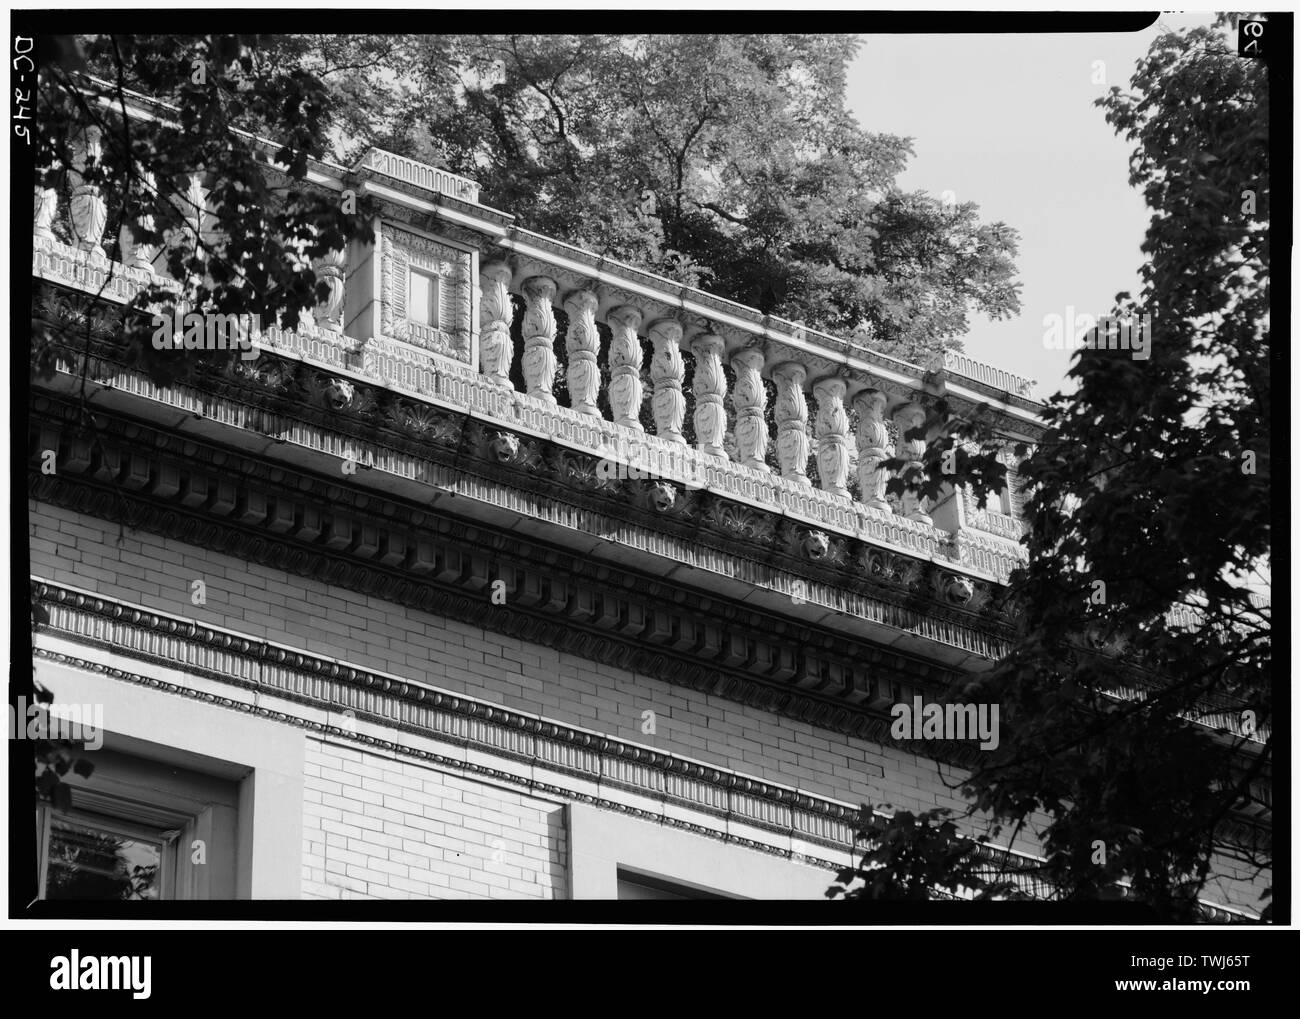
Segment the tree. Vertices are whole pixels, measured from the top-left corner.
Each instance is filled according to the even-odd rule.
[[[339,98],[334,155],[349,164],[369,143],[437,163],[482,182],[484,200],[518,216],[521,225],[786,318],[845,334],[865,325],[876,348],[921,364],[942,347],[958,347],[972,310],[1000,319],[1019,311],[1018,285],[1014,281],[1015,233],[1003,224],[981,224],[975,204],[947,205],[895,185],[912,149],[908,139],[865,131],[846,109],[846,69],[859,44],[850,36],[710,35],[579,36],[279,37],[263,41],[270,62],[309,69]]]
[[[1262,63],[1240,59],[1224,43],[1219,26],[1162,34],[1139,64],[1128,92],[1115,88],[1098,102],[1108,121],[1134,145],[1130,178],[1152,209],[1139,297],[1117,295],[1116,314],[1152,316],[1148,359],[1117,349],[1080,349],[1070,373],[1077,392],[1048,401],[1046,437],[1018,469],[1026,487],[1027,565],[1012,577],[1010,596],[1018,629],[1010,651],[992,669],[949,692],[952,700],[1001,703],[1002,742],[966,779],[961,790],[994,830],[1033,831],[1046,858],[1045,873],[1065,900],[1130,895],[1153,906],[1164,920],[1193,920],[1216,853],[1271,871],[1271,848],[1266,832],[1243,821],[1241,810],[1260,807],[1272,757],[1270,612],[1258,593],[1267,580],[1270,549],[1270,486],[1268,76]],[[957,456],[958,473],[987,490],[987,447],[976,457]],[[937,444],[927,483],[932,494],[941,482],[943,443]],[[932,882],[948,881],[941,858],[929,874]]]
[[[201,312],[247,316],[290,326],[328,296],[328,284],[318,281],[311,262],[370,232],[365,202],[347,209],[336,194],[306,185],[309,160],[323,156],[333,98],[318,78],[300,68],[276,66],[259,53],[256,37],[99,36],[86,38],[54,37],[39,75],[35,162],[41,173],[37,185],[70,199],[93,192],[102,203],[83,205],[87,219],[106,214],[102,243],[112,262],[124,261],[126,246],[161,249],[169,282],[157,278],[106,326],[125,335],[127,358],[160,383],[188,376],[228,354],[193,351],[185,359],[153,345],[155,310],[167,316],[179,301]],[[37,316],[32,364],[48,377],[69,331],[58,322],[82,324],[86,349],[103,311],[93,302],[73,302],[62,316]],[[127,89],[171,103],[173,110],[153,119],[127,116]],[[278,142],[271,146],[243,131],[259,127]],[[58,299],[47,291],[37,295],[39,311]]]

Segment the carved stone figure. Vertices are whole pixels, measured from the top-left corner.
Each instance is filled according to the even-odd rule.
[[[889,514],[892,510],[885,494],[889,474],[882,465],[891,455],[888,429],[884,417],[888,397],[881,390],[869,389],[858,394],[852,403],[859,414],[857,433],[858,455],[858,472],[862,502],[867,506]]]
[[[913,472],[921,472],[924,468],[923,461],[926,445],[925,440],[914,436],[909,438],[907,432],[923,427],[926,417],[924,408],[914,402],[902,406],[895,412],[894,419],[898,429],[897,456],[905,462],[901,470],[904,478]],[[919,490],[913,486],[909,486],[904,490],[901,502],[902,515],[909,519],[926,524],[933,523],[927,514]]]
[[[637,333],[643,317],[640,309],[624,305],[611,310],[606,317],[611,330],[609,358],[611,377],[608,394],[614,421],[637,431],[644,430],[639,418],[643,397],[643,388],[640,376],[642,361],[642,352]]]
[[[702,334],[693,340],[691,348],[695,356],[694,385],[696,404],[694,418],[698,449],[702,454],[726,458],[723,442],[726,426],[726,415],[723,401],[726,393],[726,382],[721,359],[725,346],[723,338],[712,334]]]
[[[651,505],[657,512],[666,512],[672,509],[676,502],[677,496],[677,489],[671,484],[665,481],[656,481],[650,486],[648,497]]]
[[[520,448],[518,437],[508,432],[496,432],[488,443],[488,452],[498,463],[511,463],[517,460]]]
[[[809,441],[807,433],[807,407],[803,391],[807,368],[796,362],[786,362],[775,368],[772,375],[777,387],[774,415],[778,427],[777,450],[782,476],[807,484],[807,462],[809,454]]]
[[[514,353],[510,332],[513,309],[508,287],[514,273],[505,261],[489,261],[480,268],[480,370],[491,382],[511,389],[510,370]]]
[[[534,276],[525,280],[522,289],[526,302],[523,324],[524,349],[522,365],[528,393],[550,404],[556,403],[552,388],[557,362],[554,350],[556,327],[552,304],[557,288],[555,280],[542,276]]]
[[[326,386],[323,392],[323,398],[326,408],[335,412],[340,411],[350,406],[355,396],[355,389],[350,381],[339,379],[332,379]]]
[[[56,240],[55,236],[52,230],[52,223],[57,212],[57,192],[52,188],[44,188],[38,185],[35,189],[34,200],[34,238],[42,240]]]
[[[316,262],[317,279],[325,281],[329,289],[329,298],[315,309],[313,317],[316,325],[336,332],[341,331],[344,302],[345,256],[343,251],[334,249]]]
[[[823,490],[839,496],[848,497],[847,481],[849,468],[848,432],[849,425],[843,402],[847,384],[840,378],[827,378],[817,382],[813,390],[819,404],[816,423],[818,469]]]
[[[88,183],[84,175],[91,165],[99,162],[102,156],[102,134],[100,128],[92,126],[84,129],[78,136],[73,147],[72,165],[69,176],[73,185],[69,206],[69,219],[77,248],[90,252],[92,256],[104,257],[102,238],[107,221],[107,209],[98,184]]]
[[[597,401],[600,381],[600,373],[597,361],[599,338],[596,327],[595,315],[599,302],[597,294],[590,289],[571,292],[565,300],[564,307],[570,318],[566,336],[566,347],[568,355],[567,381],[572,409],[580,413],[600,417]]]
[[[154,270],[154,262],[160,250],[160,244],[137,242],[136,232],[130,224],[124,224],[123,231],[128,240],[132,267],[152,274]],[[156,179],[151,171],[142,171],[141,180],[144,202],[148,204],[154,202],[157,192]],[[141,231],[154,231],[155,221],[152,213],[144,213],[137,219]]]
[[[651,362],[651,376],[654,386],[652,405],[657,434],[667,441],[685,444],[685,439],[681,431],[685,410],[685,399],[682,392],[684,368],[680,350],[682,327],[675,319],[660,319],[650,326],[648,334],[654,345],[654,351]]]
[[[731,363],[737,379],[733,397],[736,411],[735,437],[738,461],[748,467],[765,471],[769,469],[765,461],[769,438],[765,415],[765,401],[766,395],[761,376],[764,357],[759,349],[749,348],[732,355]]]
[[[829,550],[829,538],[825,532],[818,530],[809,530],[803,536],[801,542],[801,549],[806,557],[813,560],[819,560],[825,558]]]

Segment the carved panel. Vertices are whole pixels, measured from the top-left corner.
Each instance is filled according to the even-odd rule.
[[[385,335],[466,363],[470,363],[472,342],[471,254],[385,222],[382,226],[382,293],[381,328]],[[409,317],[411,296],[408,292],[412,269],[432,278],[436,287],[436,325],[425,325]]]

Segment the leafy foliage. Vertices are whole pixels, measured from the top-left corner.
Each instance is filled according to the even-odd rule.
[[[855,830],[855,848],[860,844],[862,854],[856,865],[839,871],[836,882],[826,893],[828,898],[863,899],[879,901],[925,901],[936,898],[970,897],[975,900],[1020,897],[1014,883],[988,876],[989,864],[979,856],[979,843],[961,835],[946,809],[929,810],[917,815],[901,810],[889,818],[877,816],[869,804],[860,809]]]
[[[1117,295],[1116,314],[1151,314],[1154,332],[1148,361],[1121,350],[1083,349],[1070,370],[1076,393],[1048,402],[1046,436],[1018,468],[1025,487],[1028,565],[1013,576],[1009,600],[1018,629],[1008,655],[953,693],[962,701],[1001,704],[1002,742],[971,773],[961,789],[995,833],[1033,833],[1046,857],[1045,873],[1063,899],[1134,895],[1171,920],[1191,920],[1216,860],[1235,859],[1264,872],[1271,868],[1270,838],[1244,815],[1266,810],[1271,757],[1271,619],[1265,598],[1270,550],[1268,80],[1262,64],[1237,58],[1216,29],[1200,28],[1157,37],[1126,92],[1116,88],[1098,102],[1110,123],[1135,145],[1130,176],[1152,209],[1140,295]],[[980,447],[960,457],[958,475],[983,495],[991,486],[989,436],[975,421],[961,438]],[[928,879],[942,888],[959,862],[934,853]],[[939,470],[939,448],[926,463],[930,491],[955,480]]]
[[[259,57],[256,37],[99,36],[82,39],[60,36],[46,52],[38,98],[37,166],[45,167],[42,184],[59,192],[64,208],[76,188],[97,188],[109,212],[103,243],[109,255],[121,261],[125,228],[132,244],[162,248],[157,268],[179,284],[179,291],[159,278],[135,297],[125,320],[129,357],[159,383],[186,375],[211,352],[188,352],[184,359],[152,346],[152,311],[169,314],[178,300],[207,313],[256,316],[265,324],[291,325],[328,296],[328,285],[318,281],[311,262],[345,246],[350,237],[371,237],[366,202],[347,210],[337,194],[307,186],[309,160],[323,156],[332,96],[318,78],[299,68],[283,68]],[[126,89],[170,102],[174,109],[154,118],[128,117]],[[38,330],[33,359],[38,371],[52,372],[52,348],[59,337]],[[190,186],[196,174],[214,214],[203,218]],[[97,155],[80,151],[92,127],[101,132]],[[276,145],[237,131],[249,125],[263,126]]]
[[[878,348],[921,363],[937,348],[958,346],[971,309],[998,319],[1018,312],[1018,285],[1014,281],[1015,233],[1003,224],[981,224],[974,204],[947,206],[921,193],[901,193],[895,183],[911,152],[909,139],[865,131],[845,108],[845,72],[858,44],[849,36],[702,35],[347,37],[283,36],[264,42],[278,64],[311,68],[340,99],[335,154],[348,163],[369,143],[434,162],[481,181],[486,201],[517,215],[523,226],[808,325],[845,333],[866,328]]]

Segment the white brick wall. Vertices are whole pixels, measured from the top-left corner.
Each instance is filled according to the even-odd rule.
[[[305,766],[303,888],[304,898],[566,898],[566,846],[563,806],[336,743],[308,738]]]
[[[117,524],[30,500],[33,575],[249,634],[678,754],[853,804],[866,801],[918,812],[942,805],[963,814],[967,803],[952,790],[958,777],[953,770],[903,750],[852,738],[752,708],[377,599],[144,532],[126,532],[120,544]],[[395,777],[415,778],[386,761],[354,758],[352,769],[309,763],[307,894],[356,896],[514,894],[563,896],[563,867],[553,861],[549,869],[512,864],[490,870],[492,839],[500,838],[509,857],[517,837],[522,861],[534,858],[522,848],[538,831],[498,820],[523,807],[521,798],[420,769],[435,785],[421,795],[446,796],[441,804],[421,804],[418,836],[388,832],[407,812],[398,792],[365,786],[366,779],[413,791]],[[1240,864],[1222,860],[1221,877],[1209,886],[1222,899],[1255,910],[1265,882]],[[198,578],[206,583],[206,605],[191,604],[191,583]],[[545,810],[559,830],[558,808],[528,800],[528,810]],[[642,733],[643,711],[655,712],[656,734]],[[562,848],[543,839],[538,851],[562,854]],[[454,823],[455,835],[425,826]],[[1015,848],[1034,850],[1023,834]],[[428,875],[446,876],[446,885],[433,881]]]

